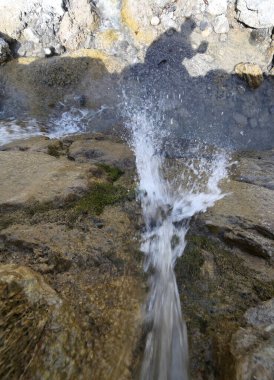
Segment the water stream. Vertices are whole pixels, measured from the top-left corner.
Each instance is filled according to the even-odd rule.
[[[186,244],[186,237],[190,219],[195,213],[203,212],[224,196],[219,187],[219,182],[226,176],[227,158],[224,153],[220,152],[211,153],[210,159],[202,156],[202,149],[197,145],[191,158],[184,158],[173,160],[171,166],[162,151],[163,140],[168,139],[167,129],[159,129],[157,117],[145,106],[139,110],[134,110],[127,104],[131,112],[127,126],[131,133],[130,144],[136,155],[136,163],[139,180],[139,197],[142,207],[145,225],[142,237],[142,243],[141,248],[145,255],[145,270],[150,272],[150,291],[145,311],[145,321],[149,327],[141,373],[141,380],[188,380],[188,346],[186,325],[182,315],[179,295],[174,270],[176,259],[183,254]]]

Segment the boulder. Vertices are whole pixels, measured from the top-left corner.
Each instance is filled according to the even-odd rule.
[[[256,89],[257,88],[262,84],[263,80],[263,74],[262,70],[259,65],[251,63],[240,63],[235,66],[235,73],[246,81],[250,88]]]
[[[238,0],[236,5],[237,9],[237,16],[239,21],[245,24],[250,27],[255,28],[269,28],[274,26],[274,2],[271,0]]]

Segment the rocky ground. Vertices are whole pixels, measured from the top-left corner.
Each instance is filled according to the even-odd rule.
[[[195,217],[191,222],[186,253],[178,261],[176,269],[183,310],[187,322],[190,346],[190,368],[193,380],[272,380],[274,376],[274,270],[273,263],[274,241],[273,203],[274,173],[273,96],[274,12],[272,0],[177,0],[15,1],[1,0],[0,5],[0,213],[0,377],[4,379],[137,379],[144,345],[141,310],[145,299],[147,282],[142,268],[142,255],[139,251],[139,235],[142,228],[141,213],[135,199],[135,171],[133,153],[114,135],[113,126],[120,131],[124,119],[122,89],[129,88],[129,95],[146,95],[155,94],[153,101],[161,96],[170,99],[160,106],[172,128],[177,128],[179,137],[189,128],[192,138],[197,134],[217,145],[222,142],[242,150],[235,153],[229,179],[222,184],[227,196],[206,213]],[[111,130],[113,135],[93,133],[51,139],[66,134],[69,119],[69,127],[78,120],[76,132]],[[33,135],[40,136],[3,144],[22,136]]]
[[[24,378],[86,379],[131,379],[137,377],[142,350],[141,308],[146,295],[146,279],[142,271],[142,255],[139,251],[140,211],[135,201],[134,163],[132,155],[126,146],[113,138],[97,134],[54,140],[39,138],[14,142],[3,147],[0,153],[2,186],[0,194],[1,210],[0,227],[1,277],[0,281],[1,297],[1,379]],[[222,186],[227,196],[206,213],[198,216],[191,222],[186,253],[177,263],[176,269],[183,310],[188,327],[191,359],[190,364],[193,379],[272,379],[274,374],[273,359],[273,306],[274,292],[273,241],[273,181],[274,155],[272,151],[237,155],[238,164],[232,167],[230,178]]]
[[[1,230],[0,234],[1,266],[1,325],[0,372],[3,379],[29,378],[36,379],[89,379],[129,379],[134,368],[136,357],[133,351],[138,342],[140,323],[140,311],[144,296],[145,283],[141,266],[141,256],[135,236],[134,192],[132,155],[126,146],[97,135],[96,136],[53,142],[43,138],[7,145],[0,153],[2,183],[0,192],[1,214]]]

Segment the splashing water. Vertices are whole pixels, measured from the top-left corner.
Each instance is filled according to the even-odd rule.
[[[177,167],[170,167],[165,157],[160,153],[163,140],[168,134],[158,127],[158,121],[153,118],[149,112],[144,109],[141,112],[132,112],[127,125],[131,133],[130,144],[136,155],[136,162],[139,179],[139,196],[142,207],[145,225],[145,232],[143,232],[141,249],[146,254],[145,269],[153,271],[150,280],[150,292],[146,308],[145,320],[149,326],[141,374],[141,380],[188,380],[188,347],[186,326],[182,316],[180,301],[174,270],[176,259],[182,255],[186,245],[186,235],[191,217],[198,212],[203,212],[223,196],[218,184],[226,175],[227,159],[224,154],[216,153],[209,159],[196,157],[189,159],[177,160]],[[200,148],[196,148],[196,155]]]

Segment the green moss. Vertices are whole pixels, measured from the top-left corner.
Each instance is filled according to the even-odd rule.
[[[89,212],[94,213],[98,215],[102,213],[105,206],[113,204],[120,201],[126,197],[128,192],[124,187],[120,186],[115,186],[109,183],[97,183],[92,187],[90,192],[82,198],[76,203],[76,209],[83,212]]]
[[[102,163],[96,165],[98,166],[98,167],[103,169],[106,173],[111,181],[114,182],[118,180],[124,173],[120,168],[112,166]]]

